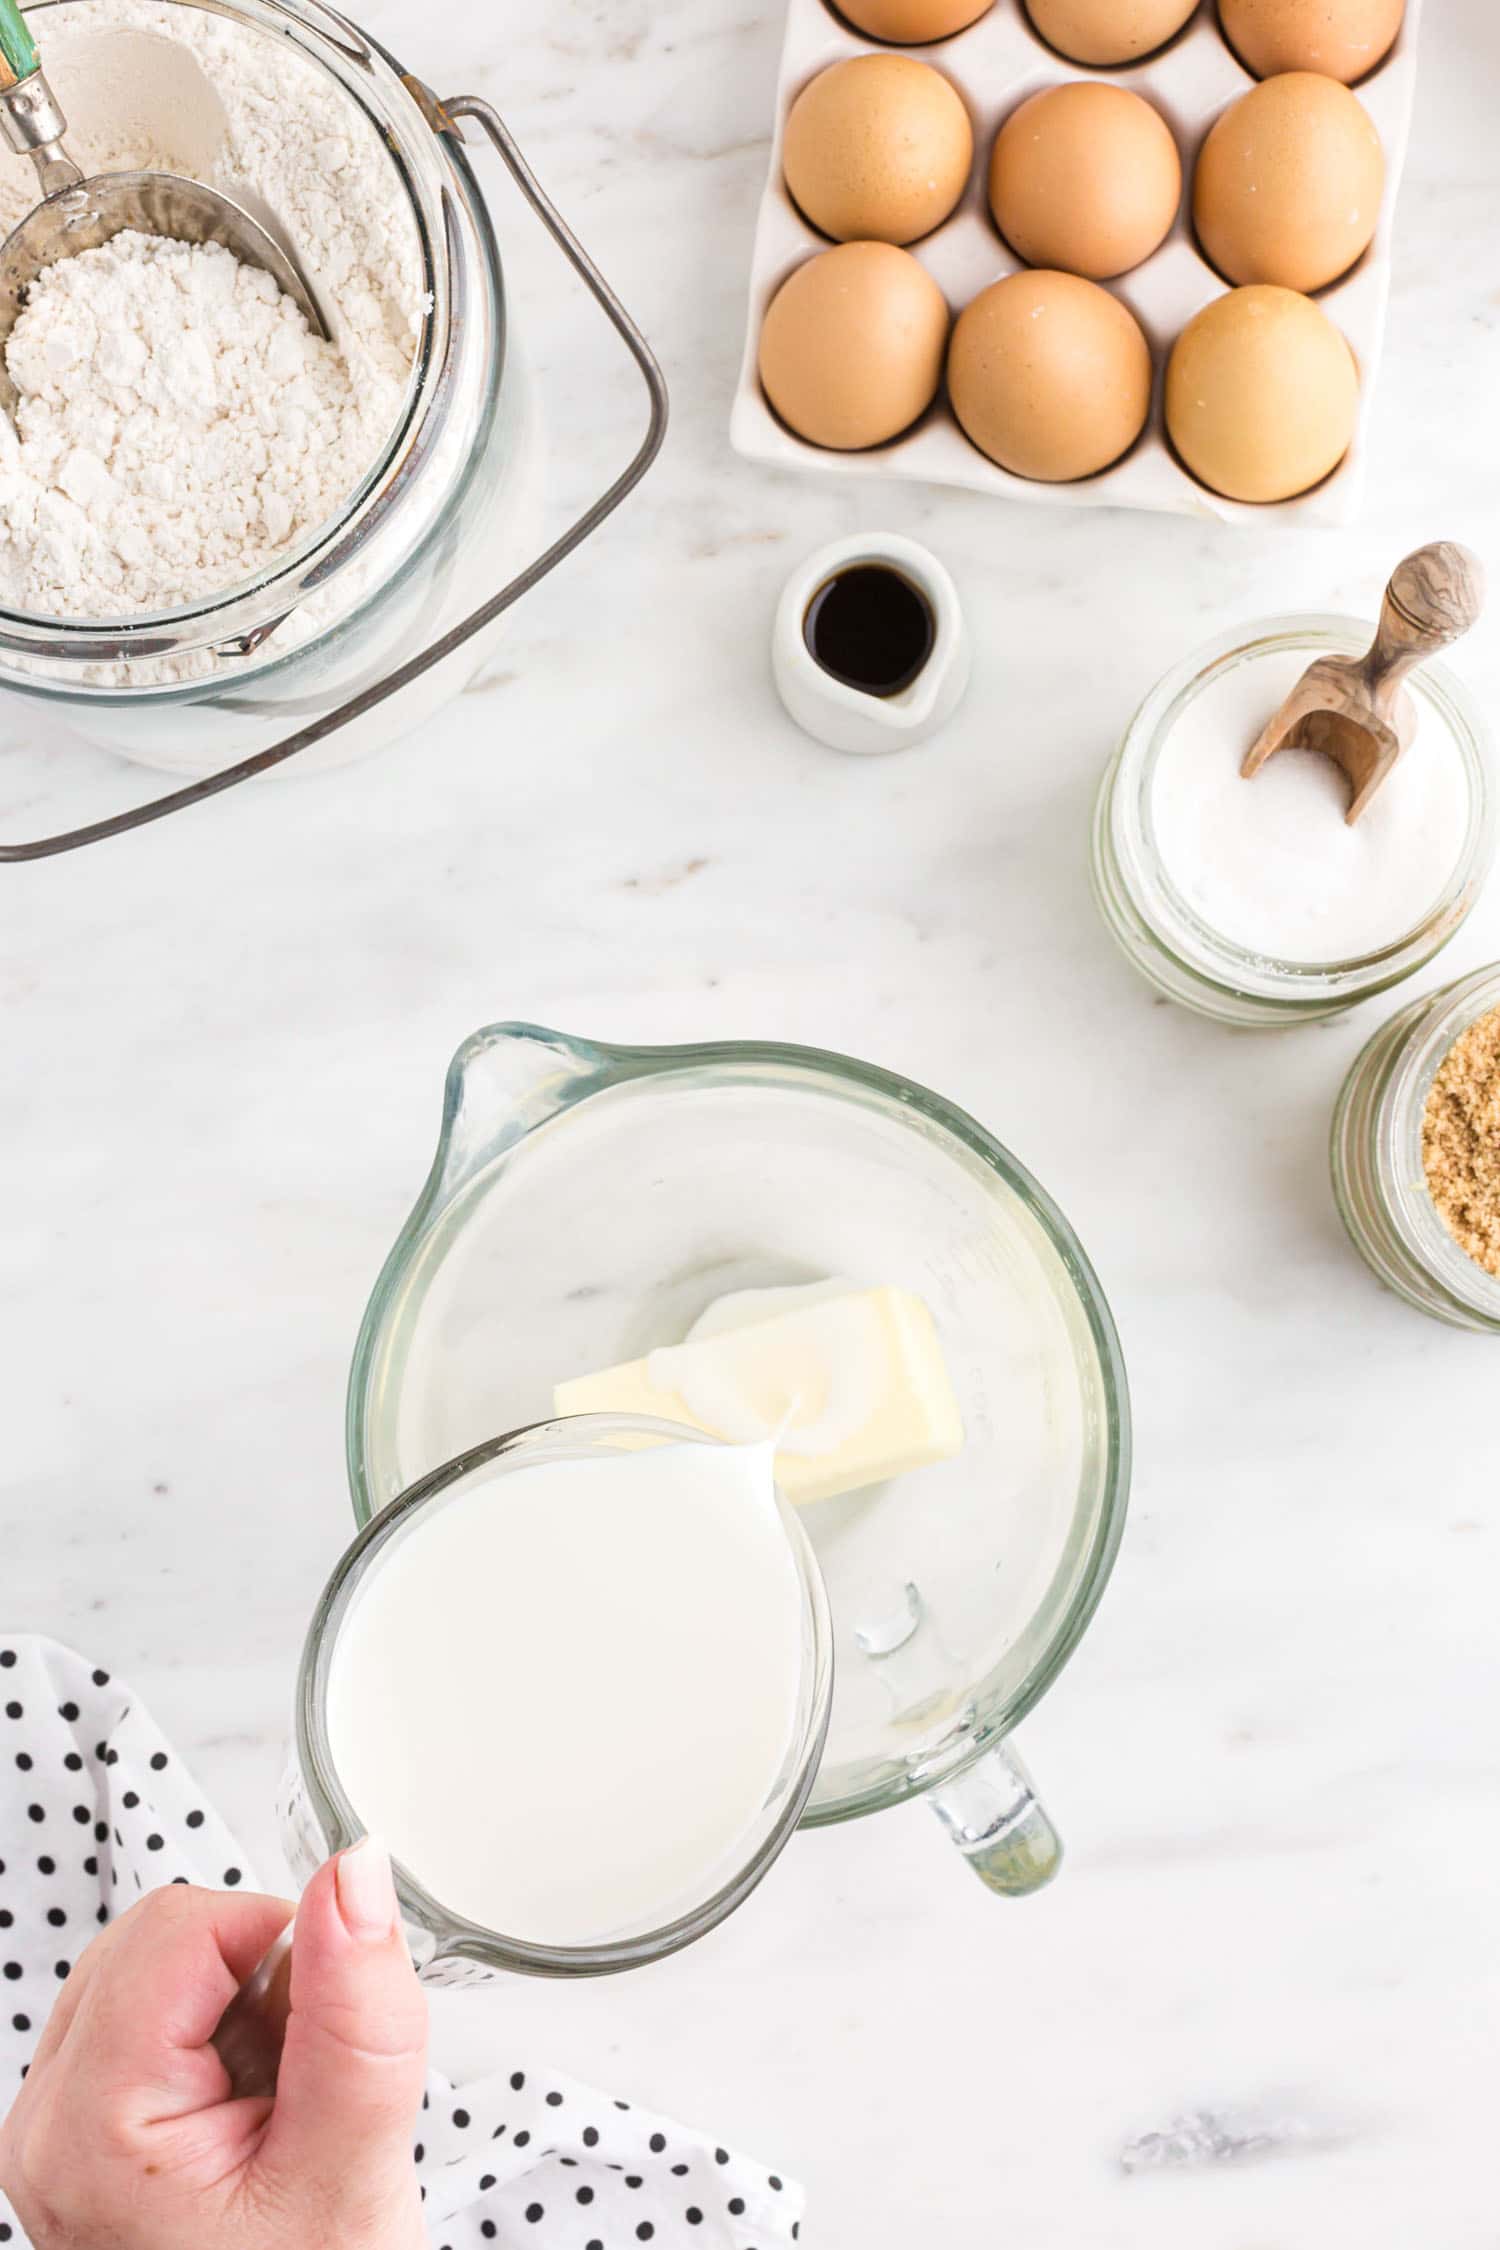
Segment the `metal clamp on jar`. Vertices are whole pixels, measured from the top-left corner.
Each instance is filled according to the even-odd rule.
[[[0,610],[0,686],[61,713],[70,729],[131,759],[188,776],[183,785],[113,816],[0,848],[0,861],[37,859],[119,834],[191,805],[341,735],[339,755],[375,746],[418,723],[469,678],[487,653],[483,638],[520,597],[575,551],[640,480],[661,446],[668,412],[664,377],[644,337],[539,184],[497,112],[478,95],[439,100],[347,19],[315,0],[171,0],[270,33],[327,73],[375,126],[396,168],[415,227],[426,303],[402,411],[383,454],[340,513],[252,582],[216,591],[186,607],[101,621]],[[476,125],[629,350],[647,387],[648,427],[628,465],[564,532],[523,567],[504,576],[502,532],[514,537],[514,491],[525,455],[528,411],[524,371],[511,339],[500,256],[489,208],[464,152],[464,124]],[[503,581],[482,602],[454,618],[458,593],[488,571]],[[70,16],[89,0],[66,0]]]

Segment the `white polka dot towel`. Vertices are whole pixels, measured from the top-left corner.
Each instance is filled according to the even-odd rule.
[[[102,1669],[44,1637],[0,1637],[0,2105],[24,2072],[61,1981],[95,1930],[149,1889],[174,1881],[233,1887],[254,1878],[229,1832],[128,1689]],[[415,2151],[433,2250],[638,2250],[775,2250],[798,2239],[803,2198],[797,2186],[684,2127],[528,2063],[459,2087],[432,2074]],[[0,2195],[0,2244],[24,2245],[21,2227]]]

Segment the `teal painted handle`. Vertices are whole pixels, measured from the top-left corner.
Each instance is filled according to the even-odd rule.
[[[13,0],[0,0],[0,54],[13,81],[25,79],[40,67],[38,52],[20,9]]]

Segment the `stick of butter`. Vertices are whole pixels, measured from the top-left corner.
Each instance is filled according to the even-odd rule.
[[[556,1384],[553,1404],[558,1415],[598,1412],[649,1415],[692,1425],[731,1442],[748,1443],[776,1435],[775,1477],[788,1498],[798,1504],[831,1497],[954,1455],[964,1444],[961,1417],[930,1312],[920,1296],[900,1288],[818,1283],[799,1289],[736,1292],[709,1307],[682,1344],[657,1349],[642,1359]]]

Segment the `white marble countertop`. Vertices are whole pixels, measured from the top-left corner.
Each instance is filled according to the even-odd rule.
[[[296,1651],[315,1590],[350,1529],[341,1448],[342,1383],[364,1296],[427,1165],[449,1052],[481,1022],[522,1015],[608,1038],[775,1036],[861,1053],[933,1084],[975,1112],[1040,1173],[1079,1229],[1115,1305],[1133,1380],[1139,1455],[1130,1529],[1099,1620],[1024,1738],[1071,1849],[1059,1884],[1026,1906],[986,1897],[919,1808],[799,1840],[746,1911],[662,1970],[585,1989],[522,1985],[444,2003],[442,2053],[480,2062],[517,2042],[732,2136],[811,2184],[809,2243],[842,2250],[1014,2241],[1039,2250],[1321,2250],[1330,2239],[1475,2250],[1496,2243],[1492,2108],[1500,2053],[1496,1350],[1384,1297],[1345,1244],[1329,1197],[1324,1136],[1338,1079],[1382,1010],[1277,1038],[1229,1035],[1156,1002],[1113,952],[1087,897],[1085,817],[1100,765],[1136,697],[1190,644],[1233,620],[1303,606],[1369,609],[1396,554],[1440,534],[1500,557],[1494,103],[1500,36],[1489,0],[1429,8],[1365,523],[1357,533],[1293,535],[1134,515],[1027,512],[965,495],[772,476],[735,461],[724,441],[780,26],[765,0],[515,0],[502,14],[443,0],[413,30],[389,0],[360,9],[439,90],[490,93],[663,355],[675,399],[667,452],[626,513],[519,611],[491,670],[426,734],[343,773],[260,784],[123,843],[3,877],[3,1610],[127,1672],[263,1859]],[[949,561],[978,636],[973,693],[941,741],[886,761],[846,761],[799,737],[773,700],[765,647],[780,578],[813,543],[874,523],[917,534]],[[519,317],[579,490],[625,458],[637,399],[588,310],[497,185]],[[1131,2174],[1126,2145],[1202,2112],[1259,2154]],[[30,745],[25,804],[2,783],[7,834],[40,826],[48,772],[87,758],[10,704],[6,739]],[[1500,884],[1424,984],[1500,953]],[[1500,620],[1460,660],[1486,700],[1500,687]]]

